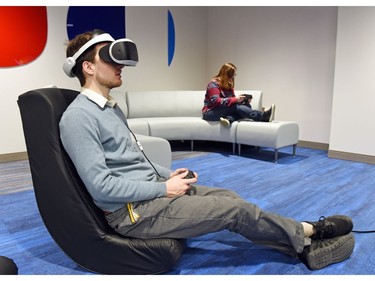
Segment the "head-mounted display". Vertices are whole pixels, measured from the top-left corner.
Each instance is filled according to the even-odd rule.
[[[108,63],[114,63],[123,65],[128,66],[135,66],[138,61],[138,54],[136,44],[129,39],[125,38],[123,39],[119,39],[103,47],[99,51],[99,57],[104,61]]]
[[[72,57],[68,57],[65,61],[63,67],[64,72],[70,77],[75,77],[73,70],[76,64],[77,59],[87,50],[92,46],[99,43],[107,42],[111,43],[99,49],[99,55],[102,60],[108,63],[114,63],[123,65],[128,66],[135,66],[138,61],[138,54],[136,44],[130,40],[126,38],[115,40],[112,36],[107,33],[103,33],[94,37],[82,46]]]

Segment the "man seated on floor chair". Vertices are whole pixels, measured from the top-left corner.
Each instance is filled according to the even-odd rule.
[[[254,204],[247,202],[230,190],[197,185],[198,176],[196,172],[189,174],[188,168],[179,168],[173,171],[149,161],[145,156],[139,143],[134,141],[125,116],[110,95],[110,90],[122,84],[121,74],[124,66],[135,66],[138,60],[138,52],[135,44],[129,39],[114,40],[110,34],[96,30],[78,35],[69,42],[66,53],[67,58],[64,64],[64,71],[69,76],[78,78],[82,87],[82,91],[64,113],[60,123],[61,137],[63,145],[73,162],[81,178],[97,206],[102,209],[109,224],[115,231],[125,236],[144,239],[155,238],[190,238],[226,229],[241,235],[252,241],[278,250],[299,259],[310,269],[319,269],[344,260],[350,257],[354,249],[353,224],[351,218],[341,215],[322,217],[316,222],[301,222],[262,210]]]

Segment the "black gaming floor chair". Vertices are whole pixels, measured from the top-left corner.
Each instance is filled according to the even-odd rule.
[[[58,125],[63,112],[79,93],[73,90],[54,88],[44,88],[27,92],[19,96],[18,105],[20,110],[37,205],[45,226],[54,240],[65,253],[80,266],[90,271],[103,274],[156,274],[168,271],[175,265],[182,254],[184,249],[185,240],[165,239],[135,239],[124,237],[114,232],[107,223],[103,213],[94,203],[77,173],[75,168],[65,151],[60,140]]]
[[[17,275],[18,273],[18,268],[16,264],[13,259],[4,256],[0,256],[0,275]]]

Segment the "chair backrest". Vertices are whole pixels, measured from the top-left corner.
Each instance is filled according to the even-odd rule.
[[[54,88],[44,88],[30,91],[19,96],[18,103],[20,109],[33,184],[38,208],[45,225],[54,240],[66,254],[81,266],[92,271],[107,274],[144,274],[164,272],[176,263],[183,250],[183,241],[168,239],[158,239],[152,240],[130,239],[119,235],[112,230],[107,223],[103,213],[94,203],[77,173],[75,168],[60,142],[59,124],[62,114],[79,93],[73,90]]]

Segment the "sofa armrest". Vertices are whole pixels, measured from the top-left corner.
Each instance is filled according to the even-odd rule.
[[[163,138],[140,135],[136,134],[137,139],[139,140],[142,145],[144,152],[151,162],[154,162],[166,168],[171,169],[172,157],[171,147],[169,142]]]
[[[113,90],[112,90],[110,94],[111,95],[113,99],[117,101],[117,104],[123,112],[126,118],[127,116],[128,118],[128,108],[126,100],[125,93],[119,91]]]

